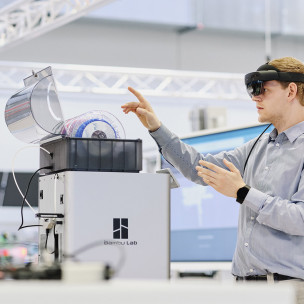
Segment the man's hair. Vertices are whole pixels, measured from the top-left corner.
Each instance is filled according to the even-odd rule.
[[[283,72],[291,72],[304,73],[304,64],[299,60],[295,58],[291,57],[282,57],[284,58],[275,59],[269,62],[269,64],[273,66]],[[304,106],[304,83],[298,82],[294,82],[297,86],[297,96],[299,101],[302,106]],[[290,82],[281,82],[283,88],[287,88]]]

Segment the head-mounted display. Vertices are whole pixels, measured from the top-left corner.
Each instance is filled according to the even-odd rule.
[[[304,73],[288,72],[282,72],[278,69],[273,66],[266,63],[258,68],[256,72],[252,72],[245,75],[245,83],[247,91],[250,97],[257,96],[263,93],[264,91],[263,83],[266,81],[275,80],[285,82],[304,82]]]

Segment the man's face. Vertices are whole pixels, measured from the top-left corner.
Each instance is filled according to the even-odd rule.
[[[258,118],[259,122],[265,122],[274,123],[284,118],[285,108],[287,104],[286,100],[289,94],[289,86],[285,90],[278,81],[273,80],[269,81],[263,83],[264,88],[264,92],[257,96],[253,96],[252,99],[256,104],[257,111],[259,116]]]

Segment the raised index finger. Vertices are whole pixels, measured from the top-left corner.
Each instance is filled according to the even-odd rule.
[[[140,93],[136,90],[131,87],[128,87],[128,90],[137,97],[138,100],[143,103],[147,103],[146,102],[145,98],[140,94],[142,93]]]

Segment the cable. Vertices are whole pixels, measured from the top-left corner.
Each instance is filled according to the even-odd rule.
[[[247,163],[252,152],[255,146],[260,138],[265,132],[272,124],[269,124],[264,130],[258,137],[252,147],[249,153],[245,162],[245,163],[243,171],[243,175],[244,174],[247,164]]]
[[[30,148],[35,148],[39,147],[39,148],[47,153],[52,157],[52,153],[51,153],[43,147],[34,145],[29,145],[31,146],[26,146],[19,149],[15,154],[13,158],[12,165],[12,173],[14,181],[19,192],[24,199],[24,196],[17,182],[15,175],[14,167],[15,165],[15,161],[16,157],[22,150]],[[36,213],[35,211],[26,199],[25,200],[25,201],[31,209],[32,210],[35,215]],[[38,171],[42,169],[42,168],[38,170]]]
[[[40,170],[45,169],[50,169],[53,167],[51,166],[48,166],[37,169],[34,173],[33,173],[28,184],[25,194],[23,197],[21,208],[21,224],[18,229],[19,230],[25,228],[32,227],[43,226],[41,225],[31,225],[23,226],[23,221],[24,223],[23,216],[23,209],[26,199],[26,197],[28,193],[30,186],[31,183],[34,177]],[[36,212],[35,213],[36,215]]]
[[[71,258],[74,259],[76,262],[76,256],[84,252],[93,248],[98,247],[104,245],[105,240],[100,240],[93,242],[86,245],[78,249],[71,254],[70,255],[66,254],[62,255],[67,259]],[[116,276],[119,271],[120,271],[124,264],[126,258],[124,248],[121,246],[117,246],[115,247],[121,250],[120,258],[115,268],[114,267],[115,273]]]

